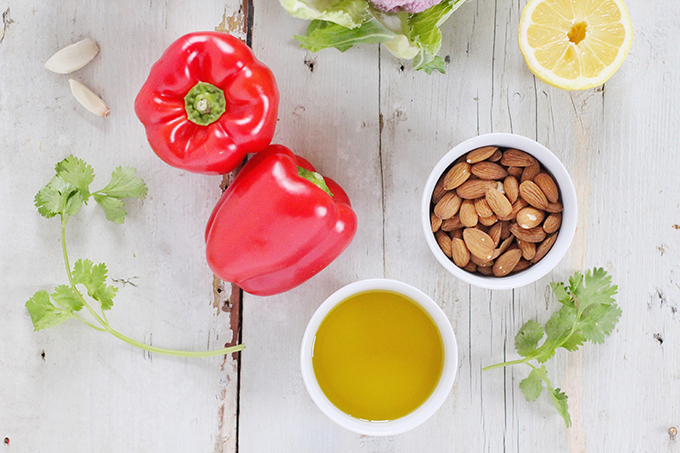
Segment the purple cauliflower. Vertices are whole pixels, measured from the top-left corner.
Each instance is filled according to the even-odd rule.
[[[419,13],[424,11],[432,6],[439,4],[442,0],[370,0],[373,5],[378,9],[385,12],[397,12],[401,11],[409,13]]]

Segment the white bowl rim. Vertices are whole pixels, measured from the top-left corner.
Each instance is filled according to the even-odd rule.
[[[458,354],[456,338],[449,320],[439,306],[428,295],[411,285],[391,279],[368,279],[355,282],[340,288],[322,303],[309,321],[303,337],[301,349],[301,366],[303,380],[310,396],[317,406],[326,416],[339,425],[356,433],[375,436],[385,436],[403,433],[421,424],[434,414],[443,403],[451,391],[458,367]],[[431,316],[440,331],[444,347],[444,364],[440,380],[430,397],[417,409],[401,418],[389,421],[374,422],[355,418],[343,412],[333,405],[323,393],[314,376],[312,361],[313,349],[316,331],[330,310],[352,295],[372,290],[383,290],[397,292],[415,301]]]
[[[492,133],[473,137],[459,144],[442,157],[432,171],[425,185],[421,205],[421,219],[426,241],[435,258],[453,275],[470,284],[487,289],[512,289],[527,285],[541,278],[554,269],[567,252],[575,233],[578,213],[576,192],[571,177],[559,159],[544,146],[531,139],[517,134],[501,133]],[[556,242],[543,259],[526,270],[500,278],[469,273],[455,265],[440,249],[432,232],[430,215],[431,195],[439,178],[450,164],[462,155],[472,150],[484,146],[494,146],[519,149],[532,155],[553,175],[560,190],[564,208],[562,222]]]

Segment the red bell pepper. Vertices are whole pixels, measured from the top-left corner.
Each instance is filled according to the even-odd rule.
[[[344,251],[355,235],[358,220],[343,189],[331,179],[321,177],[310,163],[280,145],[272,145],[250,159],[221,197],[213,211],[206,227],[206,250],[208,264],[216,275],[224,280],[238,284],[246,292],[257,295],[271,295],[284,292],[301,284],[322,270]]]
[[[236,168],[247,154],[261,151],[270,144],[276,127],[279,95],[273,73],[254,57],[251,50],[241,41],[226,33],[216,32],[198,32],[185,35],[174,42],[154,65],[135,102],[135,112],[146,128],[147,138],[152,148],[159,157],[170,165],[193,172],[208,174],[224,174]]]

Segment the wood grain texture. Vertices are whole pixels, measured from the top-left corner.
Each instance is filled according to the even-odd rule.
[[[570,94],[544,85],[528,71],[516,43],[516,30],[525,1],[478,0],[464,5],[444,27],[443,53],[450,57],[446,76],[414,73],[384,50],[380,53],[377,88],[369,76],[373,65],[374,46],[363,46],[341,55],[330,49],[313,56],[286,47],[286,52],[269,49],[269,43],[303,31],[305,25],[281,15],[274,5],[261,6],[255,12],[254,47],[275,70],[282,89],[300,101],[298,111],[310,112],[308,105],[321,104],[313,118],[280,116],[279,136],[293,143],[309,143],[309,132],[321,122],[316,115],[330,116],[335,126],[331,137],[354,131],[355,117],[337,115],[336,92],[363,99],[356,108],[372,103],[371,89],[379,91],[378,117],[383,125],[377,144],[366,140],[360,158],[371,155],[380,165],[382,197],[371,195],[373,209],[383,217],[360,223],[360,233],[350,250],[327,271],[294,292],[267,301],[247,296],[244,327],[249,348],[259,348],[258,357],[244,355],[240,447],[243,451],[538,452],[610,452],[677,451],[677,441],[668,436],[668,428],[680,424],[677,396],[680,364],[677,357],[678,316],[677,252],[678,234],[677,160],[674,156],[678,132],[672,125],[679,112],[673,104],[677,89],[670,22],[680,11],[676,4],[665,0],[648,9],[638,2],[628,1],[636,32],[633,50],[620,70],[604,87]],[[306,395],[299,372],[298,349],[305,324],[320,301],[354,273],[354,279],[375,277],[382,257],[383,275],[416,285],[439,302],[451,320],[459,341],[460,363],[456,384],[446,403],[432,419],[405,435],[373,439],[343,431],[322,416]],[[554,271],[536,283],[514,291],[489,291],[467,286],[446,273],[431,256],[424,243],[418,217],[422,185],[439,157],[460,141],[487,132],[511,132],[531,137],[550,148],[572,173],[580,205],[578,230],[571,251]],[[547,284],[553,280],[565,280],[574,270],[605,266],[620,286],[619,303],[625,312],[619,326],[603,346],[586,345],[579,353],[559,352],[547,367],[554,384],[567,391],[574,427],[567,429],[544,394],[534,403],[526,402],[517,385],[529,372],[519,367],[481,373],[481,367],[517,357],[513,342],[519,327],[530,318],[544,323],[558,306]],[[348,82],[343,71],[325,75],[325,88],[319,92],[317,68],[346,63],[355,77]],[[299,77],[302,58],[319,63],[309,78]],[[354,260],[357,247],[372,250],[368,259]],[[384,248],[375,250],[376,231],[384,231]],[[318,150],[314,157],[331,161],[338,158]],[[362,208],[369,198],[363,193],[353,200]],[[284,110],[295,109],[295,101],[284,101]]]
[[[133,338],[167,348],[200,350],[220,348],[233,337],[228,313],[223,313],[224,298],[213,291],[213,277],[205,262],[203,236],[204,225],[220,192],[221,178],[190,174],[169,167],[154,156],[133,110],[134,99],[150,68],[174,39],[191,30],[211,30],[225,17],[237,15],[240,5],[235,1],[205,3],[172,1],[11,2],[0,5],[10,7],[11,20],[0,46],[0,142],[4,154],[0,168],[0,199],[4,210],[0,218],[0,280],[4,313],[0,318],[0,438],[8,438],[11,446],[0,445],[3,450],[18,452],[127,451],[236,451],[236,370],[232,358],[178,359],[146,353],[74,321],[34,334],[24,303],[37,289],[49,289],[66,281],[60,250],[58,221],[41,218],[33,206],[33,195],[52,177],[54,164],[73,152],[93,165],[98,175],[92,187],[103,187],[111,171],[118,165],[134,166],[149,186],[148,198],[128,205],[129,218],[120,226],[107,222],[97,208],[89,206],[70,222],[67,237],[72,262],[81,257],[108,263],[110,278],[118,280],[119,292],[109,319],[113,326]],[[42,68],[47,58],[60,48],[88,36],[97,40],[102,52],[85,68],[67,77],[51,73]],[[68,77],[86,83],[110,105],[112,113],[106,120],[92,115],[79,106],[69,92]]]

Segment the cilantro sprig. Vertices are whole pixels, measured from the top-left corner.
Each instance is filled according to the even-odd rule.
[[[93,198],[98,205],[103,208],[107,219],[117,224],[122,224],[127,214],[123,200],[130,198],[142,199],[147,195],[147,189],[143,180],[136,176],[136,170],[130,167],[118,167],[112,173],[110,182],[103,188],[94,192],[90,192],[90,185],[94,182],[95,174],[93,168],[81,159],[71,155],[55,165],[56,174],[45,187],[36,194],[34,201],[39,213],[46,218],[61,217],[61,232],[62,252],[69,284],[56,286],[52,293],[42,290],[35,293],[25,304],[31,318],[35,331],[53,327],[74,318],[99,331],[107,332],[132,345],[151,352],[169,355],[189,357],[204,357],[227,354],[245,349],[245,345],[240,345],[208,351],[179,351],[150,346],[130,338],[112,328],[105,313],[113,307],[113,300],[119,288],[106,284],[108,270],[104,263],[94,264],[90,259],[78,259],[71,269],[66,246],[66,227],[70,218],[78,213],[83,205]],[[90,314],[94,322],[87,321],[82,314],[83,307]],[[84,295],[85,293],[93,303],[88,302]],[[97,312],[92,306],[99,308]]]
[[[555,355],[557,349],[563,348],[569,351],[575,351],[587,341],[598,344],[603,343],[605,339],[613,330],[621,315],[621,310],[615,303],[614,297],[617,292],[617,286],[611,284],[611,278],[601,267],[585,273],[577,272],[570,278],[568,286],[561,282],[552,282],[551,287],[562,307],[552,315],[544,327],[532,320],[525,323],[521,328],[515,338],[515,348],[522,359],[505,362],[483,368],[483,371],[518,364],[527,364],[531,369],[530,375],[520,382],[519,386],[527,401],[535,401],[542,392],[545,384],[552,401],[567,427],[571,426],[571,419],[568,411],[567,396],[561,389],[553,387],[544,364]],[[543,343],[538,345],[545,336]]]

